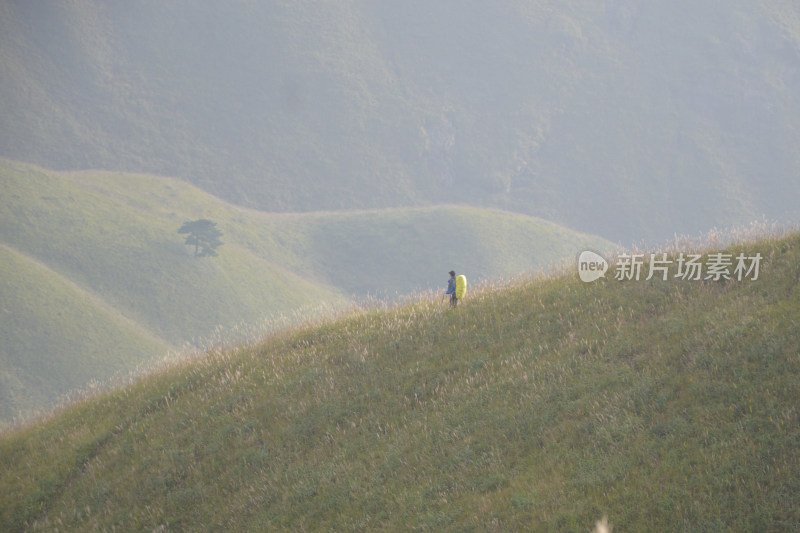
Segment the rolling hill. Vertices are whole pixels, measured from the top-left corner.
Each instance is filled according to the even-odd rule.
[[[116,372],[125,373],[141,363],[193,344],[232,342],[259,333],[275,320],[317,313],[327,306],[337,308],[368,297],[392,298],[433,287],[444,288],[448,270],[455,268],[475,281],[544,268],[587,247],[603,251],[612,247],[608,240],[577,233],[535,218],[486,209],[453,206],[339,213],[271,214],[240,208],[220,200],[184,182],[160,177],[109,172],[55,172],[15,162],[0,161],[0,257],[3,266],[0,365],[3,386],[2,419],[40,406],[93,379],[103,380]],[[218,258],[195,258],[177,231],[186,220],[212,218],[224,234]]]
[[[170,348],[169,344],[122,315],[99,298],[39,262],[0,245],[0,270],[3,280],[0,284],[2,347],[0,351],[0,425],[21,413],[30,413],[52,404],[58,397],[79,386],[85,386],[94,381],[105,381],[124,369],[132,369],[153,359],[155,354],[165,354]]]
[[[427,2],[415,0],[389,5],[353,1],[243,2],[190,1],[118,3],[92,1],[51,4],[9,0],[0,4],[0,156],[62,170],[103,169],[176,176],[238,205],[285,212],[465,204],[530,214],[619,242],[661,241],[675,234],[695,234],[710,228],[745,224],[762,216],[783,221],[798,219],[800,148],[800,15],[797,4],[780,0],[682,0],[659,5],[638,0],[588,1]]]
[[[7,531],[126,529],[131,530],[388,530],[587,531],[602,515],[619,531],[788,531],[800,524],[798,392],[800,383],[800,288],[800,235],[769,237],[706,251],[701,260],[707,264],[720,254],[762,256],[758,274],[742,280],[684,280],[677,277],[675,255],[667,279],[618,281],[612,277],[582,284],[574,270],[473,290],[454,312],[429,294],[390,309],[369,308],[271,334],[260,340],[180,361],[118,389],[91,397],[0,436],[0,527]]]

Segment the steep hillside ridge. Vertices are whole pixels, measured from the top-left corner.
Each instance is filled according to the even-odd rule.
[[[9,496],[0,505],[0,524],[5,530],[155,528],[199,530],[237,529],[370,530],[587,530],[604,514],[617,530],[785,530],[800,522],[797,389],[800,378],[800,288],[800,234],[738,243],[724,250],[710,250],[699,259],[707,266],[722,254],[760,256],[759,272],[739,281],[684,280],[677,276],[677,255],[666,279],[581,282],[574,271],[473,290],[454,312],[430,295],[392,309],[370,309],[271,335],[261,341],[178,363],[124,388],[82,401],[41,421],[6,433],[0,440],[0,489]]]

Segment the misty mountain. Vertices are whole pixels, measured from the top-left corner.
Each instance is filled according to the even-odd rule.
[[[421,2],[383,3],[352,1],[304,2],[35,2],[6,0],[0,4],[0,156],[64,170],[98,168],[176,176],[234,203],[271,211],[301,211],[431,205],[444,202],[497,207],[544,218],[626,243],[748,222],[763,215],[781,220],[798,216],[800,149],[800,9],[794,3],[707,0],[656,3],[633,0],[579,1]]]

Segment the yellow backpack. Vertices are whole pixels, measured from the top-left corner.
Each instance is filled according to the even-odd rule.
[[[467,284],[467,280],[464,275],[460,275],[456,277],[455,286],[455,292],[456,298],[461,299],[466,295]]]

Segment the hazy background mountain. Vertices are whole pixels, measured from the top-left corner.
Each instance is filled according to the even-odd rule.
[[[800,7],[793,2],[729,0],[654,2],[630,0],[377,3],[360,1],[294,2],[197,1],[143,2],[78,1],[53,3],[4,0],[0,5],[0,155],[57,169],[99,168],[154,173],[182,178],[234,203],[276,212],[431,205],[446,201],[498,207],[545,218],[617,241],[656,239],[767,217],[781,219],[798,217],[800,150]]]

